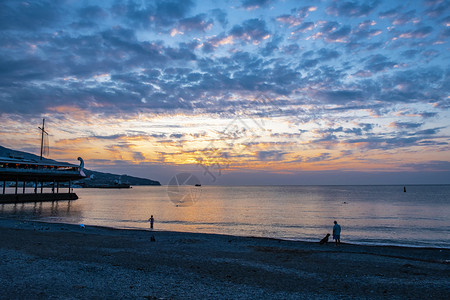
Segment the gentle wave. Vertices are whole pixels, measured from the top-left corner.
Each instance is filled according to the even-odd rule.
[[[195,190],[199,197],[193,205],[185,207],[177,207],[168,196],[167,187],[136,187],[132,189],[116,190],[77,189],[80,200],[51,203],[4,204],[0,206],[0,216],[5,217],[68,223],[105,226],[132,229],[145,229],[149,227],[148,218],[153,214],[155,218],[155,230],[164,230],[226,234],[240,236],[253,236],[306,241],[318,241],[327,233],[331,233],[334,219],[342,225],[342,241],[360,244],[450,248],[450,186],[440,185],[438,186],[407,186],[407,193],[403,193],[403,186],[280,186],[248,187],[222,187],[206,186]]]

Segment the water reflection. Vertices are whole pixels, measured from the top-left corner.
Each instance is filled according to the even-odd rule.
[[[50,202],[36,202],[26,203],[4,204],[0,204],[0,216],[4,217],[34,220],[40,219],[48,221],[62,221],[72,223],[77,223],[83,219],[82,210],[78,208],[73,208],[73,201],[54,201]]]
[[[403,187],[389,186],[341,186],[321,187],[315,186],[229,187],[207,186],[197,187],[201,195],[191,206],[176,206],[168,196],[167,187],[137,187],[119,190],[83,189],[76,190],[80,200],[41,203],[13,204],[5,204],[0,206],[0,216],[19,218],[38,219],[49,221],[128,228],[148,229],[148,218],[154,214],[155,221],[154,230],[186,231],[251,236],[257,236],[316,241],[331,232],[334,219],[342,225],[342,240],[352,242],[383,243],[408,244],[429,246],[444,245],[450,246],[448,235],[450,228],[450,186],[410,186],[407,193],[403,193]]]

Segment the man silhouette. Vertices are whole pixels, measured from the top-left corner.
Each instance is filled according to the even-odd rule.
[[[333,232],[333,239],[335,240],[336,246],[340,244],[340,240],[341,226],[336,222],[338,221],[334,221]]]
[[[151,216],[148,220],[150,223],[150,229],[153,229],[154,219],[153,215],[151,215]]]

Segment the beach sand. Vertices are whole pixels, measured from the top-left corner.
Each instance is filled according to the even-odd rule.
[[[74,225],[0,219],[0,297],[4,299],[207,299],[378,299],[447,299],[450,294],[450,250],[383,246],[366,246],[346,244],[336,247],[331,243],[327,245],[270,239],[206,234],[136,230],[121,230],[90,226],[84,228]],[[152,243],[151,235],[156,239]]]

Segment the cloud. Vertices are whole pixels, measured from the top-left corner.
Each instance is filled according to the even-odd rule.
[[[339,52],[335,50],[331,50],[326,48],[322,48],[317,52],[319,55],[319,60],[324,61],[326,61],[338,58],[340,55],[340,53]]]
[[[366,20],[364,21],[360,23],[359,22],[358,29],[366,29],[371,27],[372,26],[376,25],[376,22],[373,20]]]
[[[356,27],[352,30],[352,41],[353,43],[357,43],[362,40],[365,39],[370,39],[383,33],[384,32],[380,29],[375,27],[377,23],[373,20],[367,20],[362,22]]]
[[[279,46],[283,41],[283,37],[279,36],[273,36],[270,41],[267,42],[265,46],[261,51],[260,53],[264,56],[266,57],[270,55],[274,54],[275,51],[279,50]]]
[[[349,102],[361,100],[363,98],[363,94],[362,91],[352,90],[336,90],[334,91],[319,91],[315,93],[315,94],[319,100],[320,99],[326,103],[332,103],[343,104]]]
[[[208,30],[212,27],[213,23],[212,19],[209,19],[207,15],[205,14],[198,14],[197,16],[181,19],[178,23],[178,29],[182,31],[183,32],[188,32],[192,31],[203,32]]]
[[[125,21],[142,28],[148,28],[156,25],[166,27],[172,26],[179,20],[185,17],[191,11],[194,6],[194,2],[190,0],[180,0],[158,1],[156,3],[144,2],[143,3],[131,0],[126,3],[126,4],[118,2],[113,5],[111,11],[118,17],[124,18]]]
[[[284,54],[290,55],[294,55],[300,52],[300,48],[299,45],[295,44],[290,44],[286,46],[284,46],[282,50]]]
[[[170,0],[166,1],[158,1],[156,5],[155,11],[156,11],[155,15],[160,19],[177,19],[182,18],[194,7],[194,2],[190,0]]]
[[[450,161],[445,161],[433,160],[431,161],[419,163],[410,163],[402,165],[405,167],[411,168],[417,171],[439,171],[437,172],[446,171],[450,171]]]
[[[184,134],[171,134],[170,137],[172,139],[180,139],[184,137]]]
[[[112,135],[91,135],[91,139],[92,138],[104,140],[115,140],[120,139],[126,137],[126,135],[122,134],[116,134]]]
[[[67,12],[62,8],[57,1],[14,1],[9,0],[0,2],[0,30],[18,30],[37,31],[54,26],[63,20],[61,17]]]
[[[306,69],[315,67],[319,62],[319,60],[317,59],[305,59],[307,60],[303,60],[300,64],[301,67]]]
[[[314,6],[307,6],[292,11],[290,14],[279,15],[276,19],[278,22],[286,24],[290,27],[295,27],[294,32],[304,32],[307,30],[311,30],[314,26],[314,22],[305,22],[305,18],[309,17],[309,13],[314,11],[318,8]]]
[[[412,129],[420,127],[424,124],[423,123],[419,123],[405,122],[394,122],[389,126],[394,127],[400,129]]]
[[[243,7],[248,10],[252,10],[267,6],[268,5],[273,1],[271,0],[243,0],[242,3],[242,7]]]
[[[416,18],[416,14],[415,10],[411,10],[405,13],[397,14],[393,20],[392,24],[395,25],[403,25],[411,22],[415,22],[417,20]]]
[[[417,115],[419,115],[423,118],[432,118],[437,116],[439,114],[435,112],[422,112]]]
[[[432,128],[428,129],[415,132],[414,135],[427,136],[435,135],[435,134],[439,133],[439,131],[443,128]],[[445,144],[447,144],[446,142]]]
[[[358,144],[359,149],[372,149],[385,150],[396,149],[420,145],[421,137],[403,137],[400,136],[392,138],[372,137],[353,139],[346,140],[345,143],[354,144]]]
[[[242,25],[236,25],[230,30],[230,34],[233,38],[241,40],[247,42],[251,42],[253,41],[258,42],[269,37],[270,37],[270,33],[267,28],[265,20],[257,19],[250,19],[243,22]]]
[[[90,5],[92,6],[80,7],[77,13],[78,17],[78,21],[75,17],[70,26],[75,30],[86,29],[94,29],[99,25],[98,20],[107,19],[110,17],[109,12],[103,8],[99,6],[95,5]]]
[[[374,96],[380,99],[385,99],[386,101],[411,102],[421,101],[428,102],[432,99],[437,102],[443,101],[447,96],[446,94],[441,92],[447,88],[445,88],[446,82],[444,71],[438,67],[431,67],[427,68],[418,68],[407,71],[397,71],[388,76],[383,77],[380,83],[386,90],[377,92]],[[424,89],[428,89],[426,93],[424,93]]]
[[[373,125],[371,124],[359,124],[359,127],[345,128],[341,126],[336,128],[332,128],[320,129],[316,131],[318,133],[324,136],[328,137],[329,140],[333,140],[337,138],[334,134],[336,133],[340,133],[348,135],[353,135],[360,136],[372,130]]]
[[[281,152],[277,150],[273,150],[271,151],[261,151],[257,152],[257,156],[258,160],[263,161],[281,161],[285,158],[283,157],[287,154],[285,152]]]
[[[303,22],[302,24],[295,28],[292,32],[292,34],[305,33],[305,32],[313,30],[315,26],[314,22]]]
[[[421,146],[438,146],[436,147],[442,146],[446,146],[449,144],[446,142],[441,142],[433,140],[423,140],[419,142],[420,147]]]
[[[108,16],[108,12],[103,8],[97,5],[91,5],[83,7],[82,7],[78,10],[78,14],[80,18],[85,19],[97,19],[105,18]]]
[[[228,25],[229,21],[228,20],[228,16],[226,11],[216,8],[218,9],[213,9],[211,12],[212,15],[222,26],[224,28]]]
[[[331,159],[331,154],[329,153],[321,153],[320,155],[315,157],[311,157],[305,160],[304,161],[308,163],[312,163],[316,162],[327,161]]]
[[[393,18],[397,16],[403,9],[403,7],[401,6],[397,6],[397,7],[381,12],[377,15],[382,19],[387,18]]]
[[[334,1],[327,7],[326,12],[331,15],[335,16],[356,17],[361,17],[366,16],[373,12],[379,4],[378,0],[374,1],[365,1],[361,3],[349,1]]]
[[[411,31],[401,32],[398,34],[398,38],[407,39],[412,39],[410,38],[419,39],[424,38],[428,36],[429,34],[433,32],[433,28],[430,26],[422,26],[415,30]]]
[[[356,71],[358,72],[351,74],[357,77],[363,77],[361,78],[370,77],[374,74],[372,72],[364,70],[358,70],[360,71]]]
[[[338,42],[341,43],[347,43],[351,32],[351,25],[345,25],[341,26],[338,22],[333,21],[328,22],[323,22],[315,34],[311,35],[313,39],[318,39],[322,38],[329,43],[334,43]]]
[[[428,1],[425,3],[429,5],[429,7],[425,12],[426,15],[431,18],[435,18],[439,17],[445,13],[446,12],[448,12],[448,4],[449,4],[447,0],[443,0],[445,1]]]
[[[413,59],[417,56],[416,55],[420,53],[418,50],[413,49],[409,49],[409,50],[404,51],[400,54],[404,57],[409,59]]]
[[[145,161],[146,159],[145,155],[142,153],[137,151],[133,151],[132,154],[133,160],[136,161]]]
[[[390,61],[388,57],[387,57],[383,55],[378,54],[368,57],[368,58],[366,62],[366,70],[367,70],[373,73],[381,72],[392,68],[396,65],[396,62]]]

